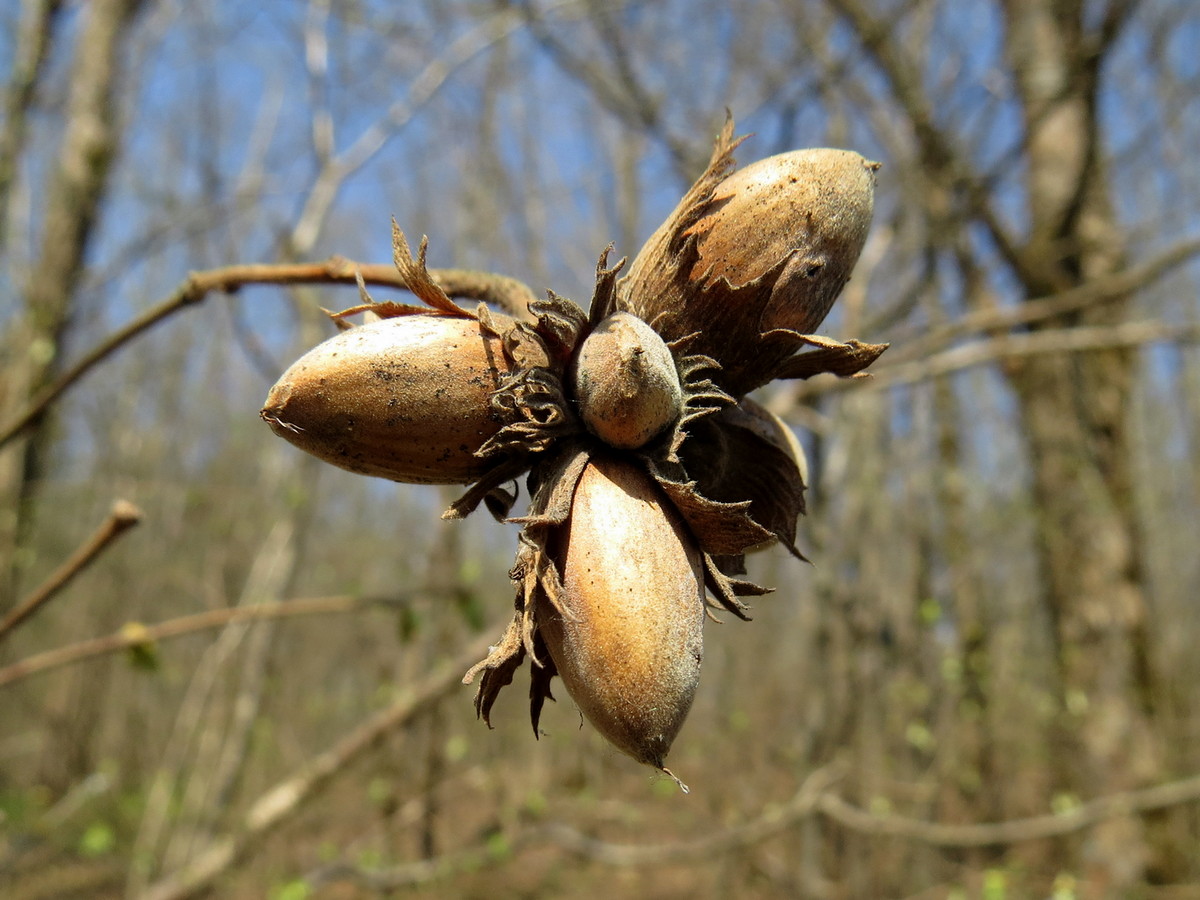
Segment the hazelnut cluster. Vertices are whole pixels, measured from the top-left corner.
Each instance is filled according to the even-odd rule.
[[[782,153],[734,172],[732,122],[722,130],[707,169],[638,254],[625,277],[601,255],[589,311],[554,293],[529,305],[529,319],[457,306],[426,270],[424,241],[415,260],[401,231],[393,228],[396,267],[422,306],[371,302],[360,282],[364,303],[333,316],[346,329],[297,360],[272,389],[261,414],[276,433],[315,456],[352,471],[404,482],[471,485],[444,515],[461,518],[484,503],[496,518],[522,525],[512,577],[516,591],[516,616],[499,642],[463,679],[478,682],[476,710],[488,723],[495,698],[527,656],[532,661],[531,712],[534,730],[556,674],[589,721],[619,750],[664,772],[666,755],[692,704],[701,668],[703,620],[718,606],[747,619],[744,598],[767,590],[741,578],[746,552],[777,541],[795,555],[796,522],[804,507],[804,455],[788,427],[745,394],[775,379],[859,375],[886,347],[813,335],[847,280],[870,228],[876,165],[853,152],[823,149]],[[516,480],[526,474],[531,498],[526,515],[512,517]],[[374,322],[345,326],[345,317],[368,310]]]

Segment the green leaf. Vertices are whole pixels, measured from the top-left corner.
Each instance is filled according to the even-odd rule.
[[[312,888],[305,879],[295,879],[273,887],[270,893],[271,900],[307,900],[312,894]]]
[[[113,830],[107,823],[97,822],[88,826],[81,838],[79,844],[79,853],[83,856],[89,858],[95,858],[106,855],[112,852],[116,844],[116,836]]]

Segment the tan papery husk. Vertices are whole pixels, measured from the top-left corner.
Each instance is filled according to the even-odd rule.
[[[856,262],[869,226],[874,164],[843,151],[799,151],[766,159],[731,175],[733,152],[743,139],[734,139],[731,119],[719,136],[707,169],[639,252],[620,286],[620,306],[650,323],[669,343],[691,335],[687,352],[713,357],[722,367],[712,379],[736,399],[777,377],[808,377],[810,367],[789,367],[789,358],[812,345],[807,335],[823,321]],[[884,346],[855,344],[840,353],[829,348],[819,362],[839,374],[856,374],[884,350]],[[803,154],[837,153],[833,167],[805,164]],[[764,167],[777,167],[778,183],[761,187],[754,173]],[[845,163],[861,159],[860,174]],[[859,352],[863,346],[877,349],[873,356]]]

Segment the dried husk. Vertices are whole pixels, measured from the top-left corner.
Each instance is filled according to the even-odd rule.
[[[804,451],[789,426],[772,413],[750,398],[743,398],[739,403],[699,422],[681,451],[685,468],[695,476],[698,491],[708,498],[727,503],[748,502],[748,517],[798,557],[803,558],[795,546],[798,517],[805,512],[807,465]],[[726,555],[737,560],[725,568],[730,571],[741,571],[740,557],[744,552],[765,546],[769,541]]]
[[[563,584],[558,606],[545,599],[538,615],[538,631],[567,690],[590,722],[615,746],[642,763],[662,769],[668,752],[690,708],[701,671],[704,591],[701,555],[680,518],[651,478],[637,465],[616,457],[591,459],[576,486],[568,521],[551,541],[551,551]]]
[[[788,456],[794,464],[803,484],[808,483],[808,465],[807,454],[792,428],[780,417],[751,398],[747,397],[741,400],[736,407],[731,407],[725,410],[724,421],[731,427],[748,430]]]
[[[782,365],[806,344],[801,337],[818,328],[847,280],[863,246],[872,216],[876,164],[851,151],[828,149],[801,150],[766,158],[729,175],[735,146],[730,121],[720,137],[707,170],[641,250],[621,284],[621,306],[649,323],[669,342],[694,334],[688,351],[714,358],[722,367],[713,380],[736,398],[777,377],[789,377]]]
[[[489,398],[514,367],[499,336],[472,316],[421,314],[389,318],[343,331],[309,351],[290,367],[271,390],[261,414],[276,434],[316,457],[350,471],[409,483],[466,484],[485,474],[492,465],[477,455],[480,447],[500,430],[503,421],[492,408]],[[495,315],[491,326],[512,324],[506,317]]]
[[[570,384],[581,417],[589,431],[611,446],[622,449],[638,449],[679,420],[683,410],[684,392],[672,353],[660,336],[644,322],[627,312],[617,312],[600,322],[581,344],[571,365]]]

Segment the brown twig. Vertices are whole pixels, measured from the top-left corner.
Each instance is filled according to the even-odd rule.
[[[121,535],[141,521],[142,513],[134,504],[123,500],[118,500],[101,526],[56,570],[22,602],[9,611],[0,622],[0,641],[36,613]]]
[[[317,263],[236,265],[193,273],[164,300],[147,310],[96,346],[37,395],[25,410],[0,429],[0,449],[20,435],[38,420],[57,399],[99,363],[124,345],[181,310],[201,302],[213,291],[233,292],[247,285],[335,284],[356,285],[355,273],[360,270],[365,283],[404,289],[408,286],[393,266],[382,264],[359,264],[339,257]],[[432,269],[430,276],[452,297],[492,303],[521,318],[530,318],[527,305],[535,296],[531,289],[518,280],[497,274],[457,269]]]
[[[217,878],[240,860],[261,840],[289,820],[339,773],[378,744],[390,733],[406,725],[460,685],[463,671],[488,651],[488,638],[493,632],[489,629],[386,709],[371,717],[333,746],[312,758],[257,799],[242,818],[238,830],[214,841],[182,869],[160,880],[143,894],[141,900],[181,900],[204,893]]]
[[[247,607],[220,608],[172,619],[156,625],[147,626],[140,623],[127,623],[117,632],[35,654],[0,669],[0,688],[29,676],[92,658],[225,626],[230,624],[300,616],[337,614],[395,602],[395,598],[366,598],[351,596],[328,597],[263,603]]]
[[[1145,288],[1200,254],[1200,237],[1192,236],[1176,243],[1150,259],[1121,271],[1048,296],[1028,300],[1013,308],[985,308],[965,315],[940,327],[924,331],[912,340],[896,337],[887,361],[891,365],[923,358],[944,348],[957,339],[971,335],[1004,330],[1045,321],[1098,304],[1118,299]]]
[[[824,379],[800,384],[790,396],[794,401],[808,396],[838,392],[849,388],[877,390],[914,383],[1000,360],[1050,353],[1072,353],[1131,347],[1160,342],[1189,343],[1200,341],[1200,326],[1190,324],[1176,325],[1154,321],[1125,323],[1113,326],[1085,326],[1001,336],[972,342],[941,352],[923,360],[879,365],[871,370],[869,379]]]
[[[318,871],[314,879],[320,883],[349,879],[383,891],[424,884],[511,858],[510,854],[551,842],[572,854],[610,866],[624,868],[692,862],[757,844],[814,815],[823,815],[848,830],[868,836],[901,838],[947,848],[971,848],[999,846],[1064,836],[1093,826],[1109,818],[1156,811],[1185,803],[1200,801],[1200,775],[1149,788],[1113,794],[1090,801],[1070,811],[992,823],[972,824],[941,824],[896,815],[878,816],[852,805],[833,792],[833,784],[843,774],[837,766],[829,766],[814,771],[787,803],[738,825],[693,839],[661,843],[618,844],[594,838],[567,824],[553,823],[523,829],[506,841],[507,855],[499,856],[486,845],[464,849],[435,858],[368,871],[341,863]]]
[[[1097,798],[1068,811],[993,823],[971,824],[941,824],[894,815],[878,816],[854,806],[830,792],[822,796],[817,807],[822,814],[851,830],[865,835],[897,837],[947,848],[972,848],[1007,845],[1064,836],[1094,826],[1107,819],[1151,812],[1200,800],[1200,774],[1176,781],[1143,789],[1121,792]]]

